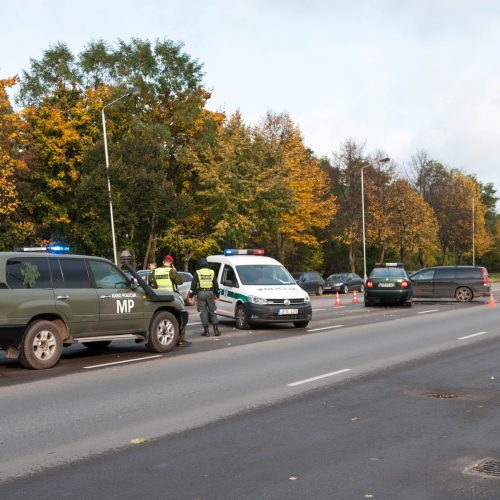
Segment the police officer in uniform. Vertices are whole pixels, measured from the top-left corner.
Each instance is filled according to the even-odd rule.
[[[200,317],[204,330],[201,336],[210,336],[209,323],[213,324],[214,336],[220,336],[220,331],[218,327],[218,318],[216,314],[216,310],[215,299],[219,299],[219,289],[215,273],[212,269],[208,268],[208,263],[206,258],[201,258],[198,263],[198,269],[195,273],[192,282],[190,295],[197,295],[197,309],[200,313]]]
[[[173,264],[174,260],[172,256],[168,255],[164,258],[162,267],[154,269],[151,279],[151,287],[162,291],[173,292],[178,292],[178,285],[183,283],[183,279],[177,272]],[[192,344],[190,341],[185,340],[185,326],[180,330],[177,345],[182,347],[186,347]]]

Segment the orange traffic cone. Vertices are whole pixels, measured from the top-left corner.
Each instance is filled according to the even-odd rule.
[[[354,304],[358,304],[359,302],[357,294],[357,291],[354,291],[354,293],[352,303]]]
[[[336,299],[335,306],[339,306],[341,305],[339,293],[337,290],[336,295]]]
[[[490,293],[490,299],[488,305],[490,307],[495,307],[496,305],[494,298],[492,293]]]

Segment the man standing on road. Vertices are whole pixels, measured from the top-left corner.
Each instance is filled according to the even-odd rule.
[[[215,273],[212,269],[208,268],[208,263],[206,258],[201,258],[198,263],[198,269],[195,273],[192,282],[190,295],[197,295],[197,309],[200,313],[200,317],[204,330],[201,336],[210,336],[209,324],[212,323],[215,336],[220,336],[220,331],[218,327],[218,318],[216,314],[216,307],[215,300],[219,298],[219,289]]]
[[[174,260],[172,256],[168,255],[164,258],[162,267],[154,269],[151,279],[151,287],[155,289],[171,292],[178,292],[178,285],[183,283],[183,279],[177,272],[174,266]],[[186,347],[192,344],[190,341],[185,340],[185,325],[179,333],[177,345],[182,347]]]

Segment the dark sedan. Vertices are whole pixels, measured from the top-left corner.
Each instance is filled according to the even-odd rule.
[[[294,278],[298,285],[310,294],[314,293],[319,296],[323,293],[325,286],[325,281],[318,272],[301,272],[297,273],[292,273],[293,278]]]
[[[401,304],[412,307],[412,282],[408,277],[402,265],[398,263],[382,263],[376,264],[366,282],[366,286],[364,292],[364,298],[365,306],[371,306],[377,303],[382,303]]]
[[[338,273],[330,275],[327,279],[326,278],[324,292],[337,292],[347,293],[350,291],[357,291],[364,292],[364,282],[362,278],[358,275],[354,273]]]

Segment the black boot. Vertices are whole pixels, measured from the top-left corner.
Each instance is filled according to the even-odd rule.
[[[214,324],[213,327],[214,332],[214,336],[220,336],[221,334],[221,333],[218,327],[218,324]]]
[[[200,335],[203,336],[207,337],[211,334],[209,332],[209,328],[208,326],[204,326],[204,332]]]

